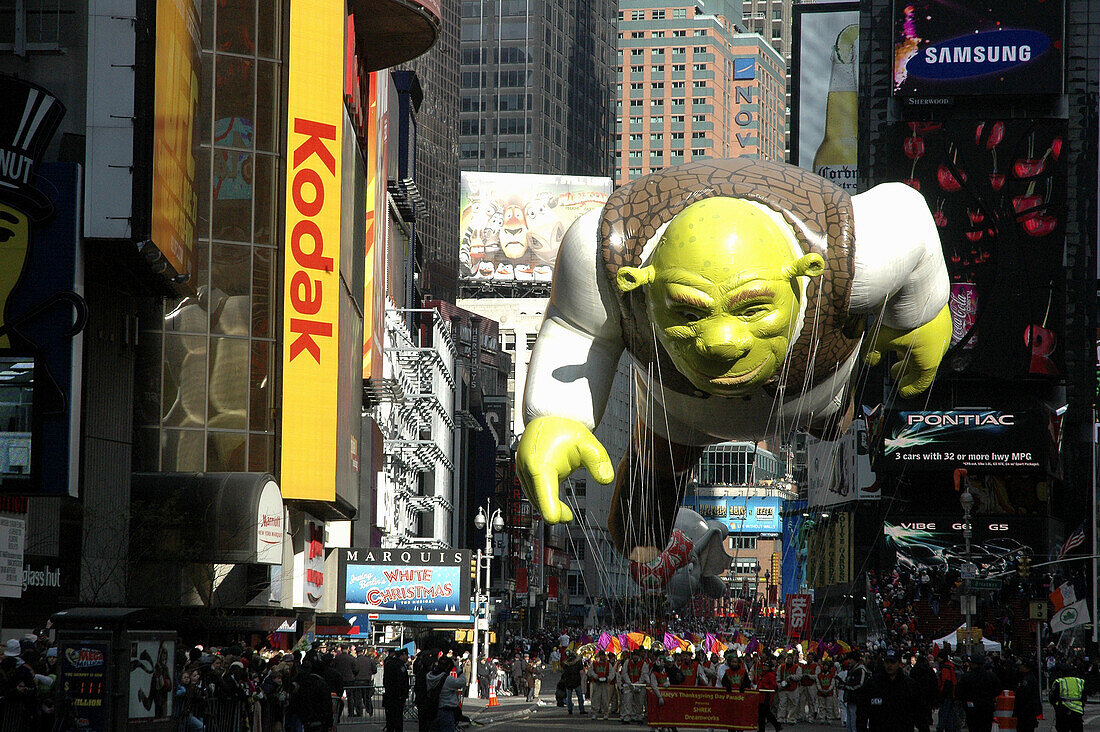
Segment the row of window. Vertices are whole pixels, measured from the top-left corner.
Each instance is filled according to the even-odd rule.
[[[655,9],[650,11],[649,19],[654,20],[662,20],[666,19],[666,9]],[[646,10],[631,10],[629,19],[633,21],[646,20]],[[674,19],[681,19],[687,17],[687,8],[673,8],[671,16]],[[627,20],[627,15],[626,11],[620,11],[619,16],[621,20]]]
[[[460,124],[460,134],[464,135],[477,134],[530,134],[532,126],[530,119],[521,117],[487,119],[483,118],[473,119],[461,119]]]
[[[674,81],[670,83],[670,88],[674,90],[681,90],[686,88],[686,81]],[[703,80],[695,80],[692,86],[693,89],[705,89],[709,88],[707,81]],[[650,82],[650,86],[651,90],[656,91],[662,90],[666,87],[664,82]],[[630,85],[630,90],[635,91],[640,91],[644,89],[644,82],[632,82]],[[617,84],[617,91],[621,96],[622,90],[622,84]]]
[[[630,102],[631,111],[641,111],[633,108],[638,108],[644,106],[645,99],[631,99]],[[691,100],[692,105],[710,105],[712,102],[705,97],[696,97]],[[670,99],[670,103],[673,107],[678,106],[683,106],[686,100],[682,97],[674,97]],[[651,99],[648,104],[652,108],[663,108],[664,99]],[[621,117],[621,102],[619,102],[617,110]]]
[[[660,132],[654,132],[649,134],[649,138],[651,142],[663,142],[664,133]],[[630,133],[627,138],[631,142],[641,142],[643,139],[643,133]],[[685,139],[685,132],[672,132],[668,134],[672,140],[681,140]],[[705,139],[705,131],[692,131],[692,139]],[[619,137],[620,141],[623,137],[620,133]]]
[[[666,35],[665,31],[630,31],[629,38],[634,39],[657,38],[664,38]],[[688,37],[687,30],[673,30],[670,37],[677,38]],[[705,29],[694,29],[691,35],[694,37],[706,37],[708,34]],[[619,33],[617,37],[621,40],[627,37],[624,33]]]
[[[662,74],[666,71],[663,64],[649,65],[650,75]],[[704,63],[696,63],[692,65],[693,71],[700,72],[708,71],[708,64]],[[671,72],[686,72],[686,64],[680,63],[671,65]],[[644,73],[645,66],[641,65],[631,65],[629,71],[633,74],[639,74]],[[621,75],[623,71],[622,65],[617,69]]]
[[[650,54],[652,58],[664,58],[666,48],[650,48]],[[631,48],[631,53],[632,61],[645,55],[645,48]],[[670,47],[672,55],[684,55],[688,51],[686,46],[680,47]],[[694,46],[692,49],[694,53],[711,53],[711,49],[706,46]],[[621,51],[620,56],[619,63],[622,64]]]

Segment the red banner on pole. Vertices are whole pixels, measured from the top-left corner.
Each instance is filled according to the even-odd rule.
[[[793,594],[786,597],[785,609],[786,615],[786,629],[785,633],[788,638],[810,638],[812,600],[810,594]]]
[[[708,687],[672,687],[662,689],[663,705],[659,705],[655,694],[651,689],[647,691],[648,724],[652,727],[703,728],[718,728],[732,730],[757,730],[759,691],[729,692],[722,688]]]

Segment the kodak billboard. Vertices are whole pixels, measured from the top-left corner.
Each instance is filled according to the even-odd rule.
[[[281,488],[285,499],[335,501],[338,364],[338,340],[341,191],[341,158],[344,107],[343,60],[345,16],[343,0],[292,0],[290,24],[287,141],[286,218],[284,252],[282,359]]]

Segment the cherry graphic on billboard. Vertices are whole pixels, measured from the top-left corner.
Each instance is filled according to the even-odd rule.
[[[947,356],[948,368],[959,373],[989,373],[1004,377],[1057,376],[1063,371],[1059,332],[1064,277],[1060,269],[1064,235],[1066,172],[1063,151],[1067,122],[1054,119],[959,119],[944,121],[909,121],[896,124],[888,158],[890,177],[923,193],[940,236],[951,282],[952,350]]]

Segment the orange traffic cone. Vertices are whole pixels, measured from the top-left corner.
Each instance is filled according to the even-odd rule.
[[[495,689],[495,683],[494,685],[490,685],[488,701],[486,707],[495,707],[499,706],[497,695]]]

